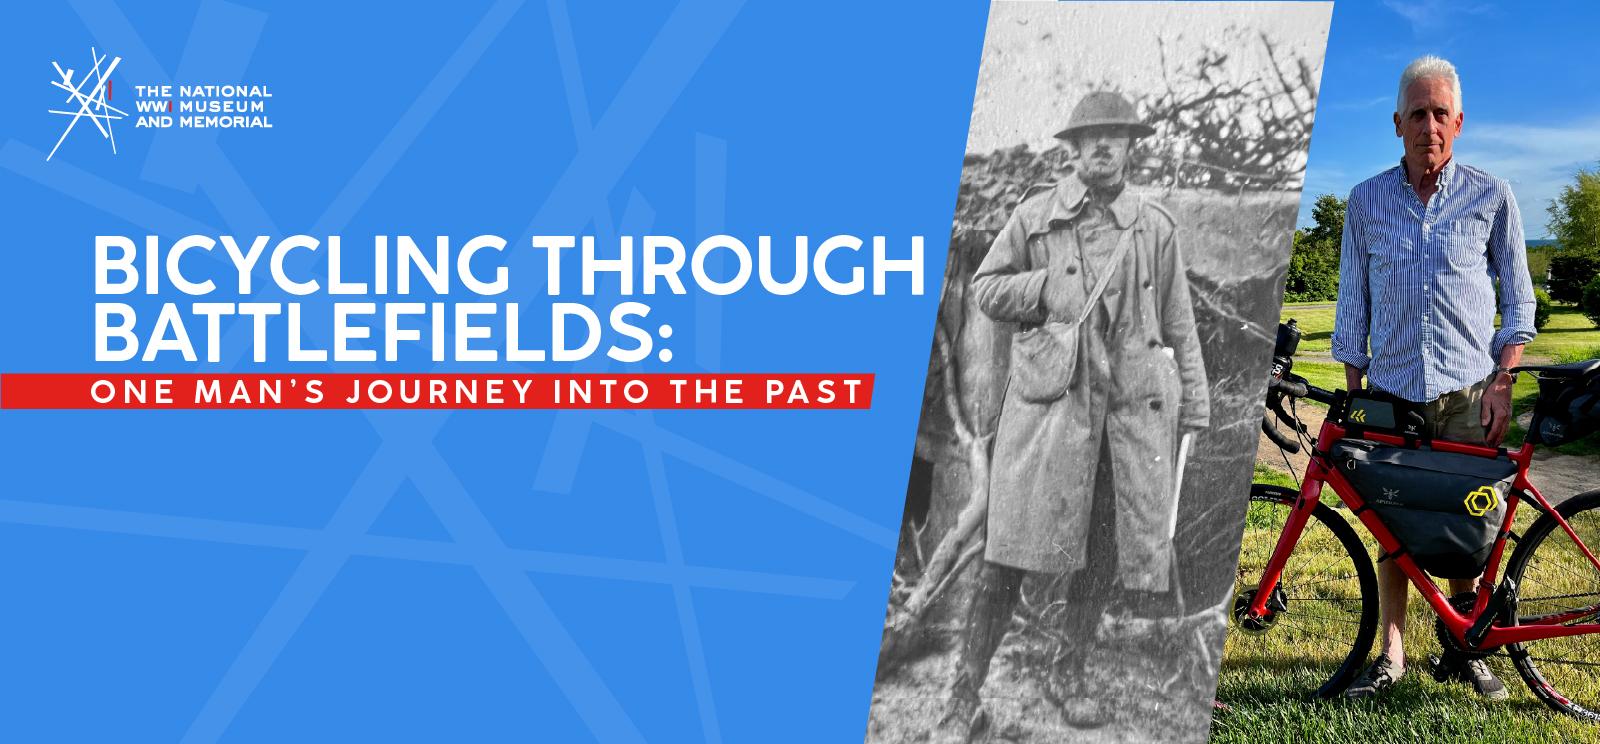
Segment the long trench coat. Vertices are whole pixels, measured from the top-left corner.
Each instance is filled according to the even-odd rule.
[[[1112,459],[1113,487],[1119,572],[1124,588],[1164,592],[1171,563],[1171,542],[1167,529],[1174,498],[1175,457],[1180,428],[1201,429],[1210,422],[1207,386],[1184,264],[1171,215],[1152,201],[1125,188],[1104,214],[1111,230],[1129,231],[1130,246],[1081,333],[1074,382],[1059,399],[1043,402],[1026,401],[1008,386],[996,426],[987,527],[986,560],[1033,571],[1066,572],[1083,567],[1098,465],[1104,443]],[[1087,189],[1074,175],[1058,185],[1026,196],[995,240],[971,282],[978,308],[996,321],[1026,325],[1076,321],[1102,267],[1084,267],[1075,222],[1085,215]]]

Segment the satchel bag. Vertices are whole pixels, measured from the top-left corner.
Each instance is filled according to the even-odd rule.
[[[1087,297],[1082,310],[1074,322],[1051,321],[1030,329],[1013,334],[1010,359],[1011,385],[1025,401],[1047,403],[1060,399],[1071,386],[1076,372],[1080,330],[1120,266],[1129,247],[1129,234],[1134,231],[1131,227],[1121,232],[1116,248],[1106,270],[1100,277]]]

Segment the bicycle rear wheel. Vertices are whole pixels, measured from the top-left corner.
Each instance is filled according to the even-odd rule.
[[[1518,587],[1517,615],[1519,624],[1544,624],[1557,617],[1562,624],[1593,623],[1600,614],[1600,574],[1550,515],[1541,516],[1523,535],[1508,565],[1506,574]],[[1509,655],[1520,676],[1540,700],[1557,711],[1592,722],[1600,721],[1600,635],[1591,634],[1534,641],[1507,645]],[[1591,491],[1563,501],[1556,509],[1591,551],[1600,550],[1600,491]],[[1582,610],[1581,617],[1561,617]]]
[[[1244,619],[1244,611],[1259,588],[1257,584],[1298,495],[1293,489],[1253,483],[1243,536],[1228,634],[1224,654],[1224,665],[1245,670],[1270,669],[1272,677],[1298,677],[1322,699],[1339,695],[1360,671],[1375,640],[1378,618],[1376,576],[1365,546],[1347,521],[1327,505],[1318,504],[1291,556],[1269,603],[1270,616],[1258,622]]]

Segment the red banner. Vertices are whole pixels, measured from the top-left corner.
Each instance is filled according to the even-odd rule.
[[[870,409],[874,374],[668,374],[308,374],[11,374],[0,374],[0,408],[11,409]]]

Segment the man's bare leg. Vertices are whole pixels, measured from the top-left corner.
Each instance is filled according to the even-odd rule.
[[[1380,653],[1388,656],[1397,675],[1403,672],[1405,665],[1403,644],[1410,587],[1409,580],[1394,561],[1385,561],[1379,564],[1378,571],[1380,614]],[[1449,579],[1448,584],[1452,596],[1473,591],[1479,578]]]
[[[1405,665],[1403,642],[1410,586],[1408,578],[1393,560],[1379,562],[1377,573],[1379,588],[1380,630],[1380,653],[1388,657],[1397,677],[1404,672]]]
[[[1407,578],[1394,562],[1386,560],[1379,563],[1377,572],[1379,588],[1380,630],[1380,653],[1344,692],[1346,698],[1367,698],[1381,694],[1398,682],[1405,670],[1403,638],[1405,626],[1409,587]]]

